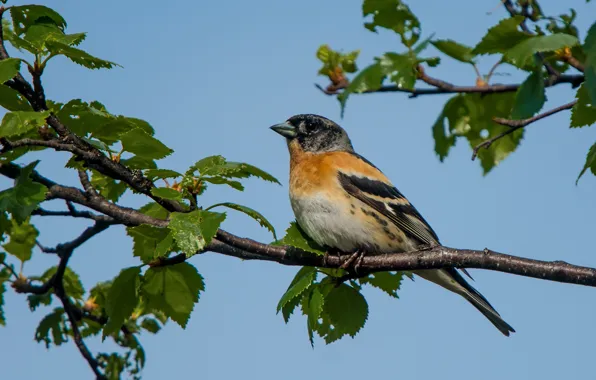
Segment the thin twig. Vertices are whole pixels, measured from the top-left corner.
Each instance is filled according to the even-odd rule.
[[[577,103],[577,99],[571,102],[530,118],[519,120],[513,120],[501,118],[494,118],[493,121],[499,124],[511,127],[508,130],[477,145],[473,150],[472,160],[475,160],[480,149],[484,148],[487,149],[496,141],[530,124],[564,110],[570,109]]]
[[[62,211],[46,210],[42,208],[38,208],[32,212],[32,215],[45,216],[67,216],[77,218],[81,218],[90,219],[96,221],[101,221],[112,224],[120,223],[113,218],[105,215],[100,215],[92,213],[88,211],[79,211],[75,209],[67,211]],[[72,205],[69,201],[68,203]]]
[[[92,185],[89,177],[87,172],[84,170],[78,170],[78,174],[80,182],[84,189],[86,194],[90,197],[98,197],[99,195],[98,193]]]
[[[395,85],[388,85],[354,94],[370,94],[375,93],[398,92],[409,93],[411,99],[421,95],[431,95],[457,93],[479,93],[488,94],[493,93],[514,92],[518,90],[521,84],[497,84],[485,86],[464,86],[452,84],[445,81],[430,77],[424,74],[425,83],[431,84],[434,88],[418,88],[408,89],[399,87]],[[545,87],[550,87],[565,83],[569,83],[574,87],[579,86],[584,80],[584,75],[561,75],[553,80],[547,78],[544,82]],[[337,95],[339,92],[332,92],[315,83],[315,86],[326,95]]]

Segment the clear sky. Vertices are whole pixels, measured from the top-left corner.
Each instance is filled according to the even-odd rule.
[[[66,101],[76,98],[102,101],[111,112],[142,118],[154,125],[158,136],[176,152],[160,165],[182,171],[201,157],[217,154],[256,165],[279,177],[283,187],[251,179],[244,194],[222,189],[208,191],[202,202],[234,201],[255,208],[269,218],[281,234],[293,218],[287,195],[288,155],[284,141],[267,127],[297,113],[318,113],[338,121],[348,131],[357,151],[381,168],[429,221],[445,245],[462,248],[489,249],[544,260],[560,260],[596,267],[593,239],[596,179],[587,173],[576,187],[575,180],[596,137],[593,129],[568,130],[569,113],[561,113],[530,126],[520,149],[484,178],[478,163],[470,161],[471,150],[462,140],[443,164],[434,154],[431,127],[448,96],[431,96],[409,99],[403,94],[351,96],[342,121],[336,99],[321,94],[312,83],[326,84],[324,78],[315,76],[320,64],[313,55],[322,42],[344,50],[361,49],[360,67],[372,62],[372,56],[401,49],[398,37],[388,32],[371,33],[362,26],[361,0],[249,1],[100,1],[55,0],[43,2],[60,12],[69,23],[69,32],[89,32],[83,48],[100,57],[121,63],[125,68],[108,71],[89,71],[58,57],[48,66],[44,82],[49,100]],[[246,262],[214,254],[203,254],[190,260],[205,277],[207,287],[185,331],[172,322],[159,335],[141,337],[148,359],[143,379],[187,378],[208,379],[346,379],[529,379],[586,378],[593,375],[596,303],[596,289],[473,269],[475,285],[518,332],[506,339],[463,299],[421,279],[405,283],[397,301],[376,290],[365,290],[370,313],[367,325],[355,338],[345,338],[329,346],[317,339],[313,350],[308,341],[304,316],[295,315],[287,326],[274,309],[297,268],[262,262]],[[8,326],[0,330],[2,375],[7,379],[90,379],[93,374],[72,343],[48,350],[33,340],[34,331],[44,312],[30,313],[24,296],[8,291],[5,308]],[[506,13],[497,8],[499,1],[425,1],[408,2],[422,23],[423,34],[452,39],[472,45]],[[131,240],[116,226],[80,248],[70,262],[87,287],[115,276],[122,267],[136,264],[131,252]],[[76,237],[85,226],[80,223],[48,218],[39,221],[41,242],[47,246]],[[540,1],[547,14],[566,12],[569,6],[577,7],[582,40],[596,13],[594,4],[579,0],[563,2]],[[232,233],[270,242],[270,235],[247,217],[230,213],[223,227]],[[474,84],[472,68],[444,58],[444,64],[428,73],[459,84]],[[38,166],[41,172],[57,181],[76,184],[75,173],[62,169],[67,155],[54,154]],[[26,275],[36,275],[57,262],[56,257],[37,255],[25,268]],[[548,108],[571,101],[573,93],[566,84],[548,92]],[[93,352],[112,350],[97,339],[88,342]],[[140,205],[146,200],[129,196],[123,200],[129,205]],[[522,79],[521,75],[495,77],[505,83]],[[495,57],[481,61],[481,70],[487,73]]]

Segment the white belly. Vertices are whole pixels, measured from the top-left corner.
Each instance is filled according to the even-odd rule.
[[[294,213],[301,228],[316,242],[320,245],[339,249],[344,252],[352,252],[360,249],[364,249],[368,251],[376,251],[373,237],[375,225],[363,221],[351,213],[351,210],[360,211],[360,206],[358,203],[357,208],[343,207],[345,204],[339,205],[328,201],[326,197],[316,196],[311,196],[307,199],[290,197],[291,203]]]

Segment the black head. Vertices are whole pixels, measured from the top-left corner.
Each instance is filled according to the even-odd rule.
[[[293,116],[285,122],[272,126],[271,129],[283,136],[290,142],[297,141],[304,151],[313,152],[348,151],[353,151],[353,147],[347,134],[344,129],[334,122],[322,116],[311,114],[301,114]]]

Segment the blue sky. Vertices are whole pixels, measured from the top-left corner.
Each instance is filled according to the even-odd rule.
[[[434,154],[431,127],[448,96],[432,96],[409,99],[403,94],[351,96],[342,121],[336,99],[321,94],[312,83],[325,84],[325,78],[315,76],[320,64],[313,55],[322,42],[344,50],[362,49],[359,65],[364,66],[376,55],[401,49],[397,35],[371,33],[362,26],[361,1],[186,1],[150,2],[137,0],[92,2],[56,0],[44,2],[67,18],[70,32],[89,32],[83,48],[96,55],[123,64],[123,69],[91,72],[58,57],[47,67],[44,82],[48,99],[62,101],[78,98],[102,101],[111,112],[146,119],[156,128],[158,137],[176,151],[161,166],[182,171],[201,157],[217,154],[256,165],[279,177],[283,187],[249,179],[245,193],[222,189],[208,191],[202,200],[205,205],[231,200],[258,209],[282,232],[293,218],[287,195],[288,155],[284,142],[267,127],[298,113],[319,113],[337,121],[348,130],[357,151],[381,168],[429,221],[445,245],[463,248],[488,248],[521,256],[596,266],[593,240],[596,179],[588,173],[576,187],[575,179],[596,136],[591,129],[568,130],[569,113],[561,113],[530,126],[519,150],[484,178],[478,163],[470,161],[471,149],[461,141],[443,164]],[[467,379],[585,378],[593,373],[596,302],[593,288],[542,281],[474,269],[475,285],[518,332],[507,339],[461,298],[422,280],[405,283],[397,301],[376,290],[365,290],[370,312],[367,326],[353,339],[347,338],[328,346],[318,339],[313,350],[308,342],[304,317],[296,315],[287,326],[274,308],[297,269],[264,262],[246,262],[212,253],[193,257],[192,262],[206,279],[206,289],[185,331],[172,322],[159,335],[141,337],[148,359],[143,379],[184,378],[232,379],[377,378],[430,379],[440,377]],[[91,371],[72,343],[48,350],[33,340],[34,331],[44,312],[30,313],[23,296],[9,292],[6,298],[7,327],[0,329],[4,378],[33,379],[60,376],[69,379],[91,379]],[[505,14],[496,1],[425,1],[408,2],[422,23],[423,34],[452,39],[472,45]],[[88,287],[115,276],[120,268],[136,264],[123,229],[115,227],[82,247],[70,262]],[[46,246],[74,238],[85,227],[82,223],[47,218],[39,221],[40,239]],[[572,6],[579,10],[578,24],[583,33],[593,21],[594,5],[578,0],[562,3],[551,0],[540,2],[547,13],[562,13]],[[460,84],[473,84],[475,77],[471,67],[446,59],[440,67],[429,70],[429,74]],[[268,233],[247,217],[230,213],[224,225],[228,231],[263,241],[272,240]],[[40,164],[39,171],[57,181],[76,185],[75,173],[62,169],[67,156],[58,152]],[[36,275],[57,262],[55,257],[38,254],[25,268],[25,275]],[[574,95],[567,85],[548,91],[547,109],[570,101]],[[112,349],[93,339],[88,343],[94,352]],[[145,199],[129,196],[124,201],[132,206],[144,204]],[[521,80],[521,75],[495,77],[502,82]],[[481,71],[488,72],[494,58],[481,61]]]

